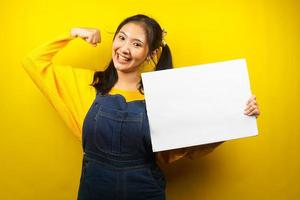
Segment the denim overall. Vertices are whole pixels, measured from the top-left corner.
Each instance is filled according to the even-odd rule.
[[[164,175],[155,161],[155,157],[152,149],[148,119],[144,100],[138,100],[127,102],[123,96],[119,94],[111,95],[101,95],[98,91],[96,97],[85,117],[83,127],[82,143],[84,152],[80,182],[78,194],[78,200],[164,200],[166,183]]]

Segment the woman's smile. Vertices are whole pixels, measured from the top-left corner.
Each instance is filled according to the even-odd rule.
[[[116,55],[117,59],[116,59],[119,63],[124,64],[130,63],[128,62],[132,59],[130,57],[123,55],[117,52],[115,55]]]

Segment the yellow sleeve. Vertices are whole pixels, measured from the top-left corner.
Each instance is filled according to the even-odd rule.
[[[53,57],[69,43],[73,38],[66,34],[65,35],[38,47],[25,56],[22,61],[23,67],[30,77],[40,90],[50,102],[59,115],[79,140],[81,140],[82,126],[85,115],[95,97],[96,93],[93,87],[88,85],[92,82],[94,71],[86,68],[75,68],[70,66],[55,64],[53,62]]]
[[[165,151],[158,152],[156,155],[157,161],[160,163],[165,164],[169,164],[173,162],[182,158],[185,158],[194,159],[198,157],[201,157],[208,154],[214,150],[217,147],[223,143],[224,142],[216,142],[218,143],[214,143],[208,144],[195,146],[184,148],[177,149]]]

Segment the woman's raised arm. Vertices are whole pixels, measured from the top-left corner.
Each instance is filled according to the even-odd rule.
[[[100,33],[98,29],[77,28],[73,28],[70,32],[44,44],[33,50],[23,58],[22,65],[26,72],[53,106],[65,123],[71,130],[77,138],[81,140],[81,132],[84,117],[96,94],[94,88],[88,85],[93,81],[94,70],[83,68],[77,68],[67,65],[64,66],[53,63],[53,57],[67,45],[72,40],[77,37],[80,37],[95,46],[100,40]]]

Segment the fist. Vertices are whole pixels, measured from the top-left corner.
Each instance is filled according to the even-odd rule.
[[[87,42],[93,45],[93,46],[97,46],[97,43],[100,43],[101,39],[100,30],[95,28],[72,28],[70,32],[71,37],[79,37],[83,39]]]

